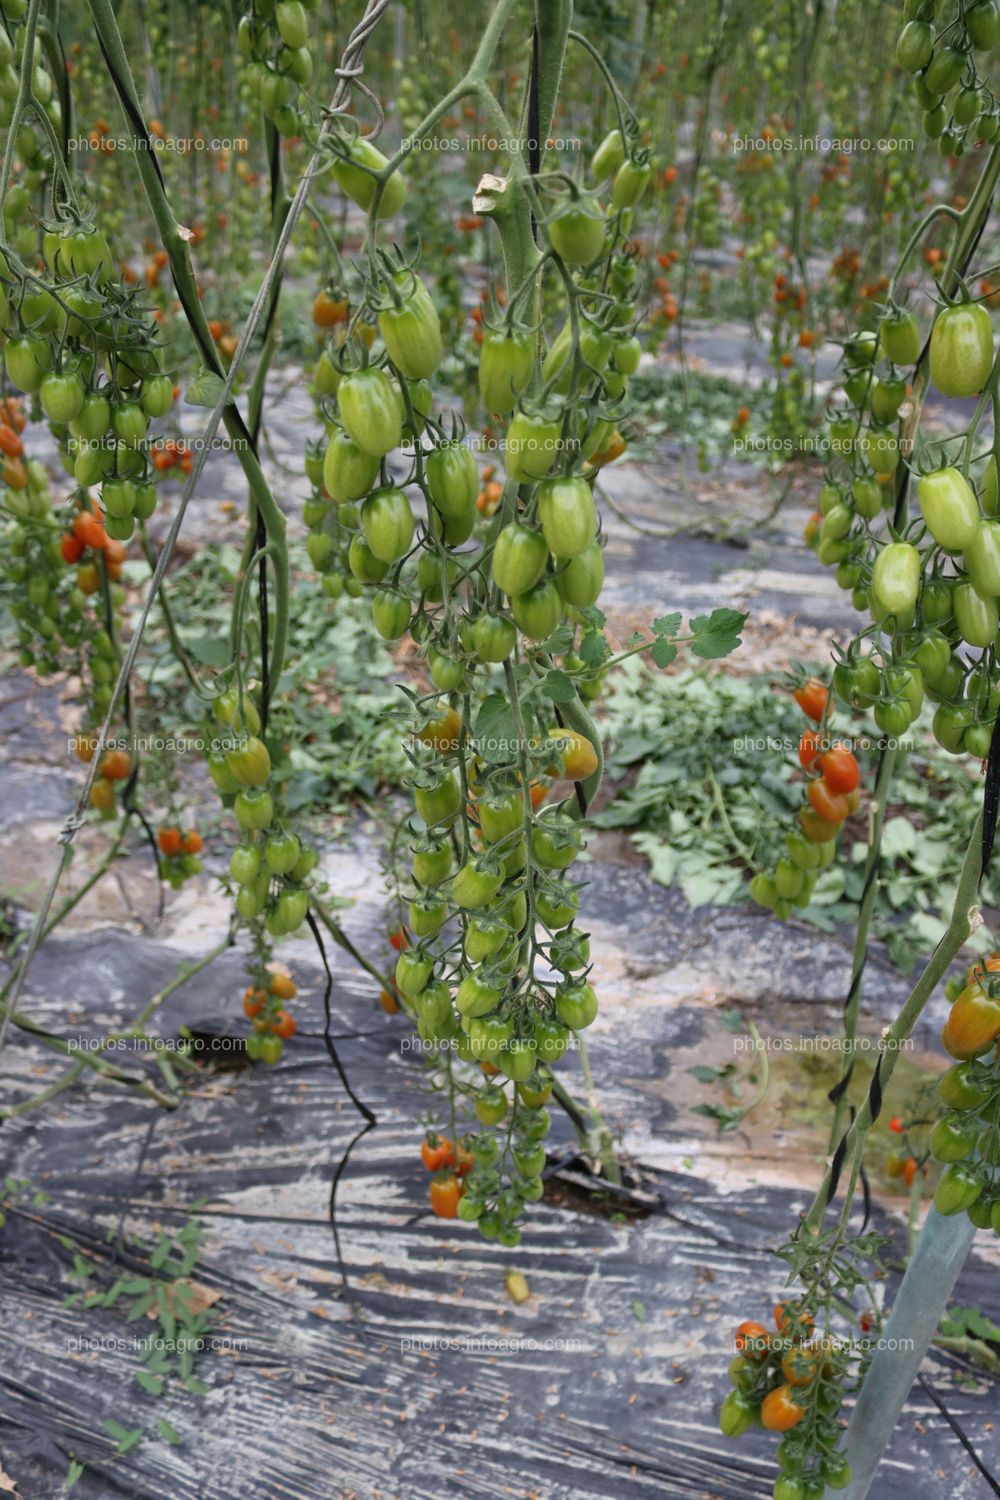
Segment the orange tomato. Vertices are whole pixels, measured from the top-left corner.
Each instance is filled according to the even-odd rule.
[[[762,1425],[769,1430],[784,1432],[797,1425],[804,1415],[804,1409],[795,1400],[792,1385],[785,1384],[769,1392],[762,1402],[760,1413]]]
[[[285,1001],[293,999],[297,993],[296,985],[289,975],[282,973],[276,973],[271,976],[269,988],[272,995]]]
[[[835,793],[824,779],[821,778],[810,782],[807,794],[812,808],[819,818],[831,824],[839,825],[848,817],[849,809],[846,796]]]
[[[157,833],[157,843],[162,854],[167,857],[175,857],[181,854],[183,849],[183,840],[180,830],[174,825],[161,827]]]
[[[383,988],[380,992],[379,998],[382,1009],[388,1014],[396,1014],[400,1009],[399,1001],[395,995]]]
[[[424,1165],[429,1171],[437,1171],[444,1167],[452,1164],[454,1158],[452,1142],[447,1138],[428,1132],[421,1146],[421,1158]]]
[[[115,796],[113,784],[107,780],[99,778],[94,783],[91,789],[89,800],[91,806],[102,812],[109,812],[115,804]]]
[[[85,544],[71,532],[67,532],[61,537],[60,550],[63,560],[68,564],[74,564],[78,562],[85,549]]]
[[[128,752],[123,749],[111,749],[102,757],[99,768],[101,775],[111,781],[127,779],[131,773],[132,763]],[[178,830],[178,841],[180,841],[180,835]],[[180,844],[176,852],[180,852]]]
[[[458,747],[461,731],[461,718],[455,709],[445,705],[441,713],[415,732],[417,739],[441,752],[452,752]]]
[[[815,731],[806,729],[801,736],[798,749],[798,758],[801,766],[805,769],[810,769],[816,761],[820,753],[819,748],[823,738]]]
[[[272,1032],[284,1040],[288,1040],[295,1034],[297,1027],[294,1017],[284,1010],[280,1010],[272,1022],[270,1028]]]
[[[810,678],[793,692],[793,696],[806,715],[817,722],[821,720],[826,710],[829,697],[828,689],[817,678]]]
[[[597,752],[590,740],[576,730],[554,727],[548,731],[548,740],[555,748],[560,760],[550,770],[550,774],[575,781],[583,781],[597,770],[598,762]]]
[[[860,786],[860,769],[854,754],[844,746],[837,745],[833,747],[822,756],[821,765],[824,780],[834,794],[850,794]]]
[[[455,1218],[462,1191],[458,1179],[452,1174],[433,1177],[430,1186],[430,1200],[432,1211],[436,1216],[449,1219]]]
[[[266,1003],[267,997],[265,991],[249,986],[245,992],[243,999],[243,1007],[244,1013],[249,1019],[253,1019],[260,1015]]]
[[[202,836],[195,830],[191,830],[183,837],[182,844],[182,851],[186,854],[198,854],[204,849],[204,842]]]
[[[735,1347],[739,1353],[752,1360],[760,1359],[766,1356],[770,1339],[770,1335],[764,1325],[748,1319],[738,1326],[735,1337]]]
[[[348,303],[346,299],[334,299],[326,289],[322,289],[315,298],[312,307],[312,319],[316,326],[326,328],[345,322],[348,314]]]

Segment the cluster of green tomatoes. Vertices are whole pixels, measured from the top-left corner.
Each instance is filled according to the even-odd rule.
[[[281,136],[295,136],[304,133],[305,117],[300,107],[300,95],[313,77],[314,59],[309,47],[310,35],[309,13],[319,9],[319,0],[251,0],[240,20],[237,36],[238,51],[246,63],[244,76],[251,93]]]
[[[907,0],[903,8],[907,18],[897,41],[896,59],[901,68],[914,76],[914,92],[923,113],[923,127],[927,136],[938,141],[942,156],[959,157],[971,142],[993,142],[1000,133],[1000,117],[993,91],[979,73],[975,52],[989,53],[1000,43],[1000,6],[993,0]]]
[[[297,835],[283,827],[279,811],[280,796],[272,783],[272,761],[266,742],[260,737],[261,719],[250,691],[229,688],[213,701],[214,724],[211,731],[217,746],[208,755],[209,772],[226,805],[231,807],[242,835],[230,858],[230,873],[237,888],[236,911],[245,924],[261,923],[269,937],[278,938],[295,932],[304,921],[309,907],[308,878],[317,864],[316,851],[303,847]]]
[[[871,613],[879,633],[855,639],[834,672],[834,688],[854,708],[871,708],[877,727],[890,738],[904,735],[928,698],[937,705],[932,730],[943,749],[986,757],[1000,699],[994,668],[1000,605],[1000,540],[996,460],[991,450],[976,451],[974,432],[959,439],[926,442],[921,453],[904,454],[899,416],[907,397],[908,371],[920,357],[923,339],[913,313],[890,306],[873,331],[856,336],[846,346],[843,387],[851,408],[834,412],[829,427],[833,463],[806,535],[822,562],[835,567],[838,584],[851,591],[855,607]],[[946,398],[979,394],[990,379],[994,353],[990,314],[982,302],[960,300],[939,310],[929,336],[930,383]],[[911,514],[908,494],[915,487],[919,514]]]
[[[550,255],[573,285],[573,304],[547,348],[525,314],[530,283],[492,313],[480,345],[478,380],[483,407],[501,432],[506,483],[489,496],[465,433],[436,414],[431,383],[445,355],[436,297],[414,267],[395,253],[379,251],[353,318],[342,303],[318,298],[313,320],[339,331],[316,365],[313,382],[327,426],[325,451],[310,453],[309,550],[328,594],[370,590],[373,620],[385,640],[415,639],[433,691],[416,696],[408,750],[414,813],[408,824],[410,862],[400,893],[407,929],[394,974],[395,993],[434,1056],[480,1064],[479,1085],[460,1084],[482,1129],[468,1144],[474,1164],[454,1187],[458,1217],[477,1222],[483,1236],[513,1246],[522,1205],[541,1197],[550,1070],[597,1014],[586,935],[576,930],[581,888],[569,873],[584,844],[577,793],[543,809],[553,780],[592,787],[598,774],[597,736],[581,703],[599,689],[603,651],[593,649],[593,609],[604,577],[592,478],[613,441],[640,352],[634,333],[634,259],[625,239],[632,210],[652,171],[614,130],[594,154],[591,189],[560,179],[556,205],[545,221]],[[375,209],[373,146],[356,141],[340,185],[365,208]],[[403,202],[395,172],[382,187],[379,212],[395,213]],[[559,661],[557,704],[539,689]],[[451,1201],[436,1182],[431,1197]]]

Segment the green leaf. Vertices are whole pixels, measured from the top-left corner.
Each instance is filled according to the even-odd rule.
[[[553,669],[548,671],[540,686],[540,691],[547,697],[556,702],[570,702],[575,699],[576,693],[572,680],[562,671],[558,669]]]
[[[631,1306],[633,1315],[638,1322],[645,1322],[647,1317],[647,1312],[645,1304],[637,1297],[631,1298]]]
[[[66,1477],[63,1483],[63,1488],[64,1492],[68,1492],[74,1487],[76,1483],[85,1471],[85,1464],[71,1457]]]
[[[157,1430],[164,1439],[173,1446],[182,1446],[183,1440],[181,1435],[166,1419],[161,1417],[156,1420],[156,1426]]]
[[[163,1395],[164,1389],[163,1381],[156,1376],[146,1371],[138,1371],[135,1377],[138,1383],[149,1393],[158,1397]]]
[[[610,654],[610,648],[604,634],[594,629],[588,629],[582,633],[578,650],[581,661],[589,668],[596,669],[600,667]]]
[[[691,620],[690,624],[694,639],[690,648],[693,653],[705,659],[716,659],[728,655],[741,644],[740,632],[747,618],[747,613],[727,608],[713,610],[710,616],[700,616]]]
[[[678,647],[672,642],[663,638],[657,638],[652,645],[650,652],[651,658],[657,667],[664,669],[671,665],[678,655]]]
[[[668,615],[658,617],[652,621],[652,630],[657,637],[668,636],[674,636],[679,633],[682,622],[682,616],[680,612],[675,612]]]
[[[117,1443],[116,1453],[122,1455],[134,1448],[145,1436],[145,1428],[127,1429],[112,1418],[103,1422],[102,1426]]]
[[[224,381],[219,375],[203,367],[189,385],[184,395],[184,402],[190,405],[211,408],[216,406],[224,390]]]
[[[169,1257],[172,1247],[172,1240],[168,1237],[162,1236],[155,1245],[150,1258],[150,1264],[153,1269],[160,1269]]]
[[[500,764],[512,758],[517,749],[517,738],[510,705],[505,695],[492,692],[484,701],[477,715],[473,730],[478,752],[483,759],[495,764]]]

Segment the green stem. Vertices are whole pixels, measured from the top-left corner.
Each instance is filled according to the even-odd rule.
[[[828,1149],[832,1153],[841,1137],[848,1103],[847,1084],[853,1072],[854,1058],[853,1054],[863,986],[863,975],[868,955],[869,935],[878,895],[881,848],[886,806],[896,764],[897,752],[895,745],[889,744],[885,749],[881,760],[874,793],[862,898],[855,935],[850,983],[844,1009],[844,1057],[840,1081],[841,1090],[836,1101]]]

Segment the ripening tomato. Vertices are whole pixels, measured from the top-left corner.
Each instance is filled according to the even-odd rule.
[[[794,691],[793,696],[806,716],[818,722],[822,719],[826,711],[829,697],[828,689],[817,678],[809,678],[803,685]]]
[[[978,983],[972,983],[963,990],[952,1006],[942,1034],[942,1043],[950,1055],[960,1060],[967,1060],[984,1055],[991,1050],[1000,1034],[1000,1003],[992,999]]]
[[[129,753],[121,748],[115,748],[107,751],[102,758],[99,767],[100,774],[109,780],[126,780],[131,775],[132,763]]]
[[[92,806],[102,813],[107,814],[115,807],[115,796],[113,783],[109,780],[99,778],[92,786],[89,799]]]
[[[430,1186],[430,1200],[432,1211],[436,1216],[449,1219],[456,1217],[462,1190],[458,1179],[452,1172],[433,1177]]]
[[[746,1358],[754,1361],[765,1357],[770,1346],[771,1336],[765,1326],[750,1319],[741,1323],[736,1330],[735,1345],[738,1352]]]
[[[557,760],[549,769],[549,774],[573,781],[584,781],[595,773],[599,764],[598,752],[590,740],[578,731],[553,726],[547,731],[546,744],[556,752]]]
[[[425,744],[431,745],[434,749],[447,753],[455,750],[460,742],[461,730],[461,718],[457,711],[446,704],[439,705],[442,711],[415,731],[415,737]]]
[[[180,854],[183,848],[183,841],[180,829],[175,826],[164,826],[157,831],[157,842],[160,850],[166,857],[174,857]]]
[[[860,785],[860,769],[853,753],[844,746],[834,746],[823,755],[820,763],[824,779],[834,794],[845,794],[853,791]]]
[[[821,819],[830,824],[838,825],[844,821],[850,811],[846,796],[836,794],[823,777],[810,782],[807,793],[812,808]]]
[[[988,380],[993,362],[993,341],[991,320],[987,308],[981,303],[960,303],[940,311],[932,329],[930,344],[930,372],[932,380],[942,395],[950,397],[966,397],[979,393]]]
[[[785,1432],[789,1430],[799,1422],[805,1414],[805,1409],[797,1403],[792,1386],[785,1384],[770,1391],[762,1402],[760,1414],[762,1425],[769,1430]]]

